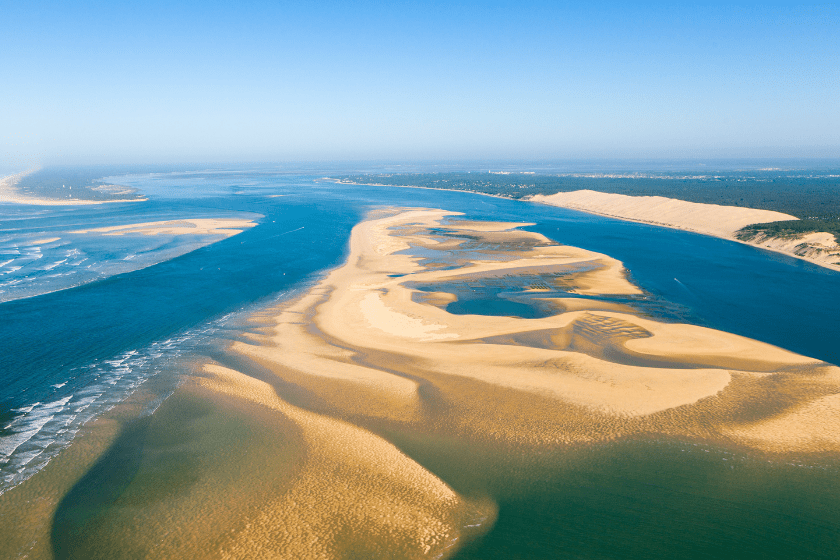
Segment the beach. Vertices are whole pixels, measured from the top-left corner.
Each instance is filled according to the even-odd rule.
[[[17,183],[24,177],[36,171],[30,170],[0,178],[0,203],[47,206],[81,206],[129,202],[142,202],[148,199],[141,197],[127,199],[97,200],[91,200],[80,198],[72,198],[72,195],[66,198],[33,197],[20,192],[16,187]],[[110,189],[111,185],[105,185],[98,188],[103,192],[114,194],[125,194],[129,191],[117,189]]]
[[[578,210],[600,215],[690,231],[743,243],[808,261],[833,270],[840,270],[840,246],[833,235],[823,232],[813,233],[790,237],[771,237],[764,234],[755,235],[750,238],[739,238],[735,234],[744,227],[754,224],[799,219],[794,216],[769,210],[691,202],[658,196],[632,196],[588,190],[569,191],[549,195],[535,195],[528,199],[534,202]]]
[[[763,441],[760,416],[748,426],[732,427],[724,418],[737,416],[738,402],[771,378],[797,388],[805,380],[821,388],[788,409],[792,411],[838,389],[839,368],[746,338],[693,325],[657,322],[620,309],[613,309],[597,295],[639,293],[638,288],[625,279],[622,264],[604,255],[553,243],[542,236],[516,229],[516,224],[455,222],[451,213],[432,210],[413,210],[363,223],[354,229],[348,262],[293,305],[277,314],[275,332],[255,342],[236,342],[231,348],[317,394],[320,400],[347,413],[425,425],[420,387],[433,384],[460,413],[452,413],[450,429],[481,438],[505,437],[518,442],[545,445],[610,438],[651,430],[695,437],[709,437],[709,425],[699,431],[699,418],[712,410],[723,420],[713,428],[716,437],[765,449],[779,449],[774,441]],[[548,284],[560,278],[567,293],[591,296],[544,318],[458,315],[445,311],[453,296],[440,288],[448,284],[510,281],[518,276],[539,276]],[[482,257],[440,263],[433,256],[411,257],[411,247],[440,253],[478,238],[489,246]],[[504,390],[511,403],[497,402],[495,420],[468,403],[487,386]],[[557,408],[553,414],[522,401],[531,398]],[[818,436],[819,446],[837,448],[840,440]],[[785,413],[773,411],[776,430],[783,431]],[[800,431],[804,417],[791,414],[790,422]],[[787,450],[807,451],[810,446],[802,441]],[[436,286],[434,293],[417,290],[421,285]],[[360,396],[349,401],[342,396],[352,392]],[[813,434],[825,434],[815,422]]]
[[[0,553],[10,557],[75,558],[242,558],[292,556],[298,558],[485,558],[498,539],[528,549],[518,536],[563,550],[581,530],[560,506],[582,486],[576,475],[616,477],[623,467],[638,469],[603,487],[587,482],[582,504],[604,499],[604,514],[634,519],[635,501],[621,506],[609,500],[636,476],[686,497],[687,518],[704,515],[710,501],[724,499],[728,482],[745,489],[753,476],[777,488],[780,465],[834,455],[840,448],[840,368],[765,342],[644,312],[652,298],[620,261],[606,253],[563,244],[531,230],[537,221],[476,219],[460,212],[427,207],[393,205],[353,219],[346,252],[327,270],[277,302],[256,305],[208,342],[149,379],[129,399],[85,425],[64,451],[35,475],[0,495],[0,514],[10,520]],[[212,235],[249,227],[247,220],[190,218],[182,220],[125,220],[124,225],[71,230],[120,242],[120,234],[147,237],[196,232]],[[184,279],[161,281],[210,294],[214,288],[198,256],[184,262]],[[702,497],[682,491],[695,464],[716,473]],[[299,223],[277,223],[263,238],[287,240],[312,226],[312,216]],[[656,499],[645,511],[678,507],[679,498],[662,499],[638,489],[633,500]],[[128,274],[113,289],[156,298],[160,291],[142,292]],[[252,240],[217,254],[250,260]],[[555,525],[512,526],[511,511],[518,520],[540,515]],[[809,488],[815,479],[784,471],[791,488]],[[731,474],[716,470],[734,459],[747,464]],[[301,256],[320,236],[299,237]],[[765,489],[755,489],[738,503],[764,499]],[[247,235],[287,215],[280,209]],[[143,364],[162,350],[156,349],[131,359]],[[240,268],[221,261],[212,271]],[[683,531],[678,524],[666,530],[675,538]],[[590,546],[620,546],[608,538]],[[599,512],[591,523],[605,531]],[[148,384],[175,382],[158,391]],[[619,534],[630,525],[608,524]],[[259,256],[278,252],[266,244]],[[818,508],[801,519],[823,515]]]
[[[149,235],[206,235],[213,236],[217,235],[227,237],[240,233],[246,228],[254,227],[256,223],[248,219],[183,219],[165,221],[140,223],[70,231],[71,234],[83,234],[96,233],[106,235],[117,236],[134,234]]]

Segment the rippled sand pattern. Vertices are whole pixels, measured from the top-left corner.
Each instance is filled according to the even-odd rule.
[[[58,504],[51,538],[56,558],[324,558],[443,558],[452,556],[463,543],[493,527],[497,507],[490,498],[438,477],[428,456],[410,457],[394,444],[411,440],[427,450],[487,450],[493,456],[539,457],[543,451],[639,436],[670,436],[773,453],[840,451],[840,368],[742,337],[692,325],[660,322],[635,312],[631,302],[649,297],[628,281],[621,263],[605,255],[557,244],[540,235],[516,229],[523,224],[463,221],[450,211],[394,208],[354,227],[348,260],[295,300],[253,314],[251,327],[223,350],[198,362],[182,386],[149,420],[121,435],[101,469],[92,469]],[[489,301],[500,296],[552,309],[536,318],[449,313],[448,307],[466,295]],[[25,483],[6,502],[9,509],[32,492]],[[36,550],[18,539],[5,546],[0,538],[0,550]],[[123,474],[112,474],[127,458],[133,461]],[[493,471],[494,463],[473,465],[476,471]],[[607,301],[617,295],[630,304]]]
[[[306,449],[306,460],[287,493],[265,503],[260,514],[220,550],[222,558],[345,558],[349,551],[363,551],[372,557],[422,557],[432,552],[443,553],[457,541],[465,507],[460,498],[442,482],[383,439],[351,424],[312,413],[292,406],[277,397],[271,386],[228,368],[210,364],[196,382],[203,387],[262,406],[292,421],[300,428]]]
[[[840,431],[826,429],[819,419],[839,417],[840,369],[745,337],[691,325],[660,322],[637,315],[630,307],[597,299],[599,295],[645,297],[627,278],[621,263],[605,255],[554,243],[541,235],[516,229],[523,224],[464,221],[447,211],[420,209],[398,211],[360,224],[353,230],[349,260],[297,301],[265,314],[275,326],[231,347],[307,395],[313,409],[364,423],[406,426],[426,432],[537,446],[608,440],[635,434],[668,434],[747,446],[769,451],[822,451],[840,448]],[[420,292],[418,286],[459,282],[480,291],[486,285],[524,286],[517,278],[538,274],[541,279],[525,292],[555,290],[596,297],[556,299],[556,314],[541,318],[459,315],[445,311],[456,296],[444,291]]]

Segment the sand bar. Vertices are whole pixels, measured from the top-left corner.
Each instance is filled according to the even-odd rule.
[[[72,234],[79,234],[100,233],[106,235],[116,236],[132,234],[153,235],[219,235],[230,236],[240,233],[246,228],[254,227],[256,223],[248,219],[234,218],[230,219],[188,219],[139,223],[71,231]]]
[[[588,190],[562,192],[551,195],[534,195],[528,200],[549,205],[572,209],[619,219],[634,221],[710,235],[740,242],[805,260],[835,270],[840,270],[840,248],[833,235],[823,232],[783,238],[771,238],[761,235],[745,240],[738,239],[735,235],[740,229],[752,224],[780,221],[797,220],[795,216],[773,211],[722,205],[697,203],[657,196],[632,196]]]
[[[746,338],[692,325],[667,323],[639,315],[632,306],[598,299],[600,295],[646,296],[627,279],[621,263],[605,255],[561,245],[508,223],[469,222],[452,213],[433,209],[393,209],[375,214],[352,230],[348,260],[295,299],[253,314],[254,327],[211,358],[200,359],[173,396],[164,401],[141,439],[147,447],[138,466],[95,522],[72,525],[87,512],[89,495],[76,496],[77,509],[62,509],[61,493],[73,481],[47,479],[51,495],[22,519],[1,550],[45,550],[63,542],[80,550],[120,550],[156,558],[448,558],[466,541],[493,525],[497,509],[491,501],[461,494],[394,444],[388,434],[407,433],[424,440],[499,450],[539,451],[640,436],[709,442],[779,454],[840,452],[840,368]],[[507,296],[557,302],[552,313],[535,318],[450,313],[446,307],[468,293],[480,294],[489,287]],[[13,511],[43,489],[37,475],[0,499],[1,511]],[[65,516],[50,532],[52,515]]]
[[[773,421],[773,433],[801,429],[817,415],[787,415],[840,389],[836,367],[750,339],[691,325],[665,323],[639,316],[629,308],[597,300],[599,294],[641,295],[641,291],[627,280],[620,262],[605,255],[557,244],[540,235],[516,229],[515,224],[484,222],[471,224],[448,211],[411,208],[361,223],[353,229],[349,260],[298,300],[262,317],[276,326],[231,345],[232,352],[249,358],[311,394],[325,414],[358,415],[444,433],[540,445],[602,440],[642,433],[663,433],[742,444],[767,450],[807,450],[806,440],[840,448],[840,434],[831,441],[779,438],[776,443],[739,429],[739,420],[757,397],[767,399],[766,411],[749,410],[755,427]],[[555,314],[540,318],[452,314],[445,307],[458,297],[446,285],[479,290],[482,285],[522,287],[522,278],[597,298],[559,301]],[[445,421],[429,413],[437,400],[429,401],[429,389],[447,402]],[[451,256],[459,245],[464,247],[464,258],[453,261]],[[775,404],[774,390],[784,392],[783,405]],[[428,254],[440,249],[442,263]],[[422,292],[423,285],[435,286],[434,292]],[[471,248],[483,246],[481,257]],[[821,409],[834,404],[819,400]]]
[[[17,183],[25,176],[33,172],[32,170],[0,178],[0,203],[7,203],[31,205],[52,206],[64,206],[95,205],[112,203],[135,202],[141,202],[147,200],[145,197],[138,197],[130,199],[100,200],[90,200],[69,198],[65,199],[55,199],[29,196],[19,192],[16,188]],[[105,187],[112,187],[110,184]]]

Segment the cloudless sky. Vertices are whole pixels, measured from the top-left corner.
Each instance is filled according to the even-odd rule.
[[[837,4],[675,2],[657,3],[397,1],[291,2],[76,1],[0,0],[0,166],[60,163],[223,162],[340,159],[413,159],[643,157],[840,157],[840,9]]]

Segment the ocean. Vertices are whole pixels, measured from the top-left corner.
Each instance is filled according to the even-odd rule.
[[[0,494],[35,475],[73,441],[81,427],[128,397],[146,381],[159,377],[169,379],[142,414],[150,415],[177,386],[179,371],[186,371],[194,356],[211,355],[220,341],[236,339],[250,313],[299,293],[346,258],[350,230],[372,210],[391,207],[439,208],[463,213],[470,219],[535,223],[527,228],[560,243],[604,253],[622,261],[645,297],[622,301],[660,320],[686,322],[739,334],[834,364],[840,364],[840,274],[796,259],[720,239],[518,201],[454,191],[336,184],[314,172],[290,173],[271,170],[231,169],[113,176],[106,182],[129,186],[148,197],[148,201],[71,207],[0,205],[0,437]],[[695,442],[651,437],[552,452],[536,457],[515,449],[493,452],[459,442],[419,438],[407,433],[380,434],[463,495],[489,497],[499,505],[498,520],[490,530],[465,545],[455,558],[747,558],[836,557],[840,555],[840,465],[830,456],[789,462]],[[208,236],[112,236],[69,233],[112,225],[211,218],[250,218],[257,226],[207,245]],[[451,312],[523,315],[534,312],[511,302],[495,308],[464,300]],[[62,540],[59,514],[52,538]]]

